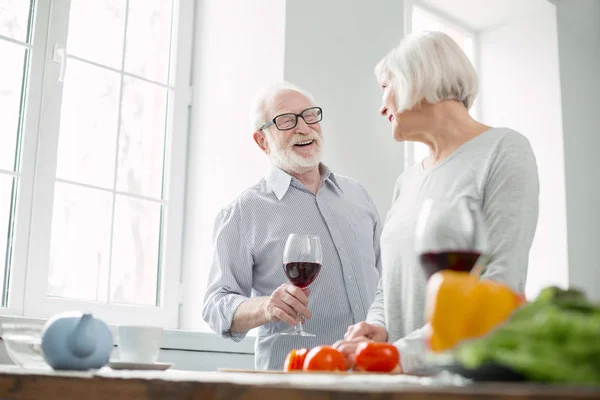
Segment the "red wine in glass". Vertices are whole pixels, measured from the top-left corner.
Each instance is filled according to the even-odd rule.
[[[470,272],[473,268],[481,255],[480,251],[473,250],[469,251],[451,250],[449,251],[427,252],[420,255],[420,261],[427,279],[437,272],[443,270],[451,270],[463,272]]]
[[[471,199],[461,198],[450,202],[430,199],[424,200],[418,217],[415,240],[416,251],[423,271],[427,280],[436,272],[447,269],[463,272],[478,272],[472,269],[477,265],[484,268],[488,258],[487,231],[480,209]]]
[[[289,280],[293,285],[301,288],[305,288],[311,284],[315,280],[319,273],[321,268],[321,264],[312,262],[290,262],[284,265],[285,273]]]
[[[303,289],[309,286],[316,278],[320,272],[323,257],[321,243],[318,236],[301,234],[290,234],[288,238],[284,249],[283,260],[284,271],[291,284]],[[313,337],[316,335],[304,331],[299,313],[296,317],[296,325],[292,331],[280,333],[283,335],[289,335]]]

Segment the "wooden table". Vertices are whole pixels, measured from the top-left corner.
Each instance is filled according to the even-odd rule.
[[[166,371],[165,372],[115,371],[104,369],[94,372],[56,372],[48,370],[26,370],[8,366],[0,366],[0,399],[81,399],[85,400],[126,399],[132,400],[185,399],[203,399],[286,400],[307,399],[316,400],[337,399],[341,400],[366,399],[381,400],[402,399],[415,400],[444,399],[581,399],[600,398],[600,390],[525,384],[473,384],[461,380],[422,378],[404,376],[374,375],[281,374],[253,373]]]

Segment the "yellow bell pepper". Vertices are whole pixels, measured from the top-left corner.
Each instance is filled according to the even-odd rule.
[[[429,280],[427,285],[426,306],[426,319],[431,327],[430,347],[432,351],[439,352],[450,349],[465,339],[472,339],[484,335],[503,322],[524,302],[524,298],[506,285],[497,282],[486,280],[481,280],[475,275],[465,272],[460,272],[449,270],[443,270],[433,275]]]

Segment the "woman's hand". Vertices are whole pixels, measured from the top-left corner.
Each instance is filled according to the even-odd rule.
[[[344,340],[351,340],[360,338],[367,339],[377,342],[386,342],[388,338],[387,330],[383,327],[377,325],[373,325],[365,322],[359,322],[361,323],[349,326],[346,333],[344,336]]]
[[[348,369],[355,367],[355,355],[357,346],[363,342],[386,342],[388,337],[387,330],[383,327],[363,322],[357,323],[359,324],[352,325],[348,328],[343,340],[337,342],[332,346],[344,355]]]
[[[372,342],[364,337],[359,337],[354,339],[346,340],[340,340],[333,344],[333,348],[339,351],[343,354],[346,361],[346,365],[348,369],[354,369],[355,365],[355,357],[356,349],[359,344],[363,342]]]
[[[375,343],[375,341],[367,339],[363,337],[359,337],[349,340],[341,340],[334,343],[333,348],[337,350],[343,354],[346,362],[346,368],[351,369],[360,370],[361,368],[356,365],[356,353],[358,346],[362,343]],[[399,363],[390,373],[402,373],[402,369]]]

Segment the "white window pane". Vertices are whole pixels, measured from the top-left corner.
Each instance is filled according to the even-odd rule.
[[[435,18],[429,14],[417,8],[413,8],[412,21],[412,32],[417,33],[425,31],[439,31],[442,26],[439,20]]]
[[[166,84],[168,79],[168,71],[170,56],[172,6],[175,2],[171,0],[129,0],[129,7],[125,64],[125,71],[148,79]]]
[[[111,302],[150,305],[156,305],[157,286],[159,275],[159,255],[161,204],[149,201],[120,195],[116,196],[111,275]]]
[[[27,0],[0,0],[0,35],[7,36],[14,39],[25,42],[27,39],[27,34],[29,22],[29,15],[31,4],[31,2]],[[2,58],[5,60],[9,60],[9,58]]]
[[[26,49],[20,46],[0,39],[0,53],[2,55],[0,79],[0,169],[9,170],[13,170],[14,166],[17,144],[21,107],[21,99],[23,83],[23,76],[25,61]]]
[[[469,113],[473,119],[479,119],[479,115],[478,98],[476,97],[475,101],[471,107],[469,111]]]
[[[125,16],[126,0],[71,0],[67,46],[68,52],[79,57],[118,69],[121,69],[125,28]]]
[[[135,78],[125,78],[123,85],[123,95],[121,117],[121,129],[119,141],[119,151],[117,187],[119,191],[156,198],[161,198],[162,188],[165,133],[165,118],[167,110],[167,89]]]
[[[465,53],[471,62],[474,66],[476,65],[474,57],[474,42],[472,37],[468,36],[466,36],[464,41],[464,45],[462,48]]]
[[[416,163],[419,163],[426,158],[429,154],[429,148],[425,144],[418,142],[414,142],[414,159]]]
[[[169,131],[168,104],[172,90],[169,75],[173,4],[178,0],[71,0],[67,46],[69,55],[63,89],[59,130],[54,210],[51,237],[51,255],[48,288],[48,295],[108,303],[152,305],[160,304],[161,286],[161,244],[162,214],[166,205],[162,204],[165,154]],[[106,190],[83,187],[78,183],[97,186]]]
[[[102,293],[103,286],[99,284],[102,277],[106,277],[109,263],[109,251],[112,205],[112,193],[61,183],[57,183],[55,189],[48,289],[47,294],[52,296],[86,300],[100,300],[106,297],[106,292]]]
[[[111,71],[71,59],[69,62],[64,86],[62,103],[57,170],[57,177],[65,179],[112,189],[114,184],[114,167],[115,161],[120,75]]]
[[[7,260],[7,251],[9,244],[10,231],[11,229],[10,222],[13,187],[13,177],[6,175],[0,174],[0,295],[2,294],[4,286],[4,280],[6,269],[10,267],[10,260]],[[3,303],[2,306],[6,306]]]

